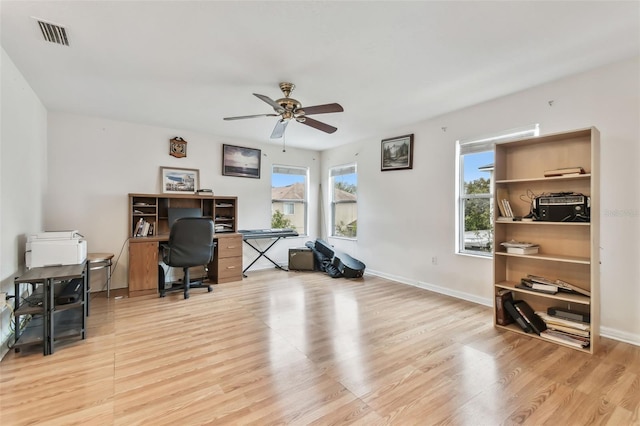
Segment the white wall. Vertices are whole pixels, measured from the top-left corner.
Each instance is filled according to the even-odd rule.
[[[359,206],[358,241],[329,238],[331,242],[367,264],[368,272],[486,304],[491,305],[491,260],[454,254],[455,140],[538,122],[544,134],[595,125],[601,131],[602,159],[601,195],[602,291],[602,334],[640,344],[640,302],[638,237],[640,210],[637,163],[640,158],[639,59],[626,61],[412,125],[369,139],[321,153],[288,148],[284,154],[278,145],[252,143],[196,133],[55,112],[47,112],[3,51],[2,56],[2,129],[0,213],[0,250],[3,292],[7,289],[23,260],[25,234],[41,230],[78,229],[87,237],[90,251],[112,251],[120,258],[114,274],[113,288],[127,286],[127,194],[131,192],[159,192],[159,166],[200,168],[201,187],[211,187],[216,194],[239,196],[239,228],[270,228],[270,168],[272,164],[310,166],[310,236],[281,241],[275,248],[273,259],[285,263],[287,247],[300,246],[322,234],[323,221],[316,212],[329,213],[328,202],[318,203],[320,183],[326,193],[329,167],[357,161],[359,177]],[[221,176],[221,152],[223,142],[263,149],[261,180]],[[415,133],[414,170],[380,172],[380,139]],[[169,138],[181,136],[188,141],[188,158],[177,159],[168,155]],[[245,265],[255,257],[251,250],[245,250]],[[9,325],[3,320],[1,330],[5,336]],[[269,262],[260,262],[256,267],[270,267]],[[437,266],[431,263],[432,256],[437,258]]]
[[[640,60],[635,58],[551,83],[422,122],[322,153],[323,183],[328,181],[326,168],[336,165],[356,161],[358,165],[359,199],[358,242],[329,238],[331,243],[365,262],[369,271],[392,279],[489,305],[492,297],[492,268],[490,259],[455,254],[455,140],[479,136],[539,122],[542,134],[595,126],[601,131],[601,328],[603,335],[640,344],[640,255],[639,244],[640,194],[638,165],[640,158]],[[409,133],[415,133],[413,170],[380,172],[380,140]],[[432,257],[437,257],[437,265],[432,264]]]
[[[112,288],[127,288],[128,252],[128,193],[160,193],[160,166],[181,167],[200,170],[200,187],[213,189],[215,195],[237,196],[239,205],[238,218],[238,229],[271,228],[271,164],[306,166],[310,168],[310,200],[311,224],[318,223],[317,212],[319,164],[319,152],[288,148],[282,153],[282,147],[270,143],[258,144],[237,140],[223,140],[218,137],[180,130],[154,127],[90,117],[51,112],[48,119],[49,167],[49,188],[45,197],[46,214],[44,224],[46,230],[78,229],[87,239],[89,252],[114,252],[119,262],[114,269]],[[262,149],[261,179],[222,176],[222,144],[229,144]],[[308,237],[289,238],[280,242],[269,253],[269,257],[278,262],[286,263],[288,246],[302,246]],[[169,155],[169,139],[179,135],[187,141],[187,158],[176,158]],[[252,261],[257,253],[245,246],[245,266]],[[273,265],[261,259],[252,269]],[[101,290],[103,281],[91,286],[92,291]],[[257,245],[265,245],[263,239]],[[94,273],[94,279],[102,278]]]
[[[46,185],[47,162],[46,125],[47,111],[4,50],[1,48],[0,65],[0,115],[1,119],[0,168],[0,291],[14,294],[13,278],[19,274],[24,265],[24,252],[27,235],[42,228],[42,195]],[[10,334],[10,311],[6,309],[0,312],[0,359],[7,351],[6,342]],[[1,307],[4,301],[0,301]]]

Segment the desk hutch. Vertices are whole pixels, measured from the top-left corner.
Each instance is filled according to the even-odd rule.
[[[129,297],[158,293],[158,267],[160,243],[169,240],[168,208],[200,208],[204,217],[209,217],[214,221],[216,246],[213,260],[208,266],[208,279],[217,284],[242,280],[242,235],[237,233],[237,197],[229,196],[214,196],[187,194],[129,194],[128,232],[131,237],[129,241]],[[148,236],[135,238],[136,226],[141,218],[152,225]]]

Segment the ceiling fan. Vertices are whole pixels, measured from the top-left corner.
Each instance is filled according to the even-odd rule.
[[[288,124],[292,119],[298,122],[330,134],[335,132],[337,128],[308,117],[309,115],[340,112],[344,111],[341,105],[335,103],[306,107],[303,108],[298,100],[288,97],[295,87],[293,83],[283,82],[278,85],[285,96],[274,101],[267,96],[254,93],[254,95],[274,108],[275,113],[231,117],[227,117],[223,120],[234,120],[261,117],[280,117],[271,135],[272,139],[281,138]]]

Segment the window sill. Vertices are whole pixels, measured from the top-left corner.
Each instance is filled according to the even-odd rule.
[[[486,253],[486,254],[479,252],[457,252],[456,255],[468,256],[469,257],[481,258],[491,260],[493,259],[493,254],[491,253]]]

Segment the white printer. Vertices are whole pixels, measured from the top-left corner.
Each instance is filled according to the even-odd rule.
[[[87,254],[87,243],[83,236],[76,230],[71,231],[63,231],[45,232],[32,234],[27,237],[25,260],[27,268],[41,267],[46,266],[68,265],[81,264],[86,260]]]

